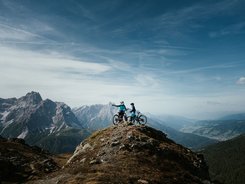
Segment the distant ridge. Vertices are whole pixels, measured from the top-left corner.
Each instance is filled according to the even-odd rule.
[[[245,170],[245,133],[237,137],[236,137],[236,138],[206,147],[202,152],[204,155],[208,163],[210,172],[210,176],[213,180],[217,180],[222,183],[227,184],[244,184],[245,182],[245,174],[244,176]]]
[[[181,130],[184,132],[191,133],[202,136],[217,140],[222,141],[228,140],[240,135],[241,134],[245,133],[245,120],[235,120],[229,119],[231,120],[205,120],[196,122],[196,123],[189,127],[187,127],[184,129]]]
[[[225,116],[219,119],[222,120],[245,120],[245,113],[240,113],[236,114],[233,114]]]

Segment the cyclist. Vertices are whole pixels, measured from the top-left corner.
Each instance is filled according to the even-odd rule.
[[[131,109],[130,113],[131,113],[130,117],[130,121],[133,121],[135,119],[136,115],[136,107],[135,109],[134,103],[132,103],[130,104],[132,109]]]
[[[124,103],[124,101],[122,101],[121,100],[120,105],[111,104],[113,105],[111,106],[119,107],[119,111],[118,114],[122,119],[124,115],[125,117],[126,122],[127,121],[127,117],[125,115],[125,112],[127,109]]]

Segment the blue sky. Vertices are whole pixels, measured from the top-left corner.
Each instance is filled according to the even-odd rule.
[[[209,119],[228,113],[245,112],[245,0],[208,0],[204,1],[192,0],[157,0],[153,1],[147,0],[51,0],[34,1],[30,0],[0,0],[0,93],[0,97],[4,98],[21,96],[30,91],[39,91],[43,97],[65,102],[72,107],[88,104],[92,104],[125,101],[126,105],[135,101],[137,109],[154,114],[175,114],[195,118]]]

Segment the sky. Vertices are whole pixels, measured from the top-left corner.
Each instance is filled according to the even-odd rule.
[[[0,0],[0,98],[20,97],[31,91],[38,91],[44,99],[48,98],[57,101],[64,102],[73,108],[83,105],[117,103],[123,100],[127,106],[133,101],[139,110],[153,114],[171,114],[200,119],[211,119],[230,113],[245,112],[245,0],[239,0],[121,0],[44,0],[40,1],[26,0]]]

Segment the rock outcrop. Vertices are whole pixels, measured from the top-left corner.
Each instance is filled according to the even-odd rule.
[[[167,138],[165,134],[162,132],[147,126],[136,126],[121,125],[110,127],[96,132],[79,145],[73,155],[62,169],[56,173],[41,180],[38,180],[32,183],[117,183],[140,183],[145,184],[149,183],[174,184],[209,183],[209,176],[207,166],[202,155],[197,154]]]
[[[23,139],[11,138],[13,139],[5,139],[2,137],[0,137],[0,182],[7,183],[23,183],[28,180],[38,179],[48,173],[53,172],[59,169],[58,164],[52,159],[52,155],[40,148],[35,146],[33,147],[27,145]]]

